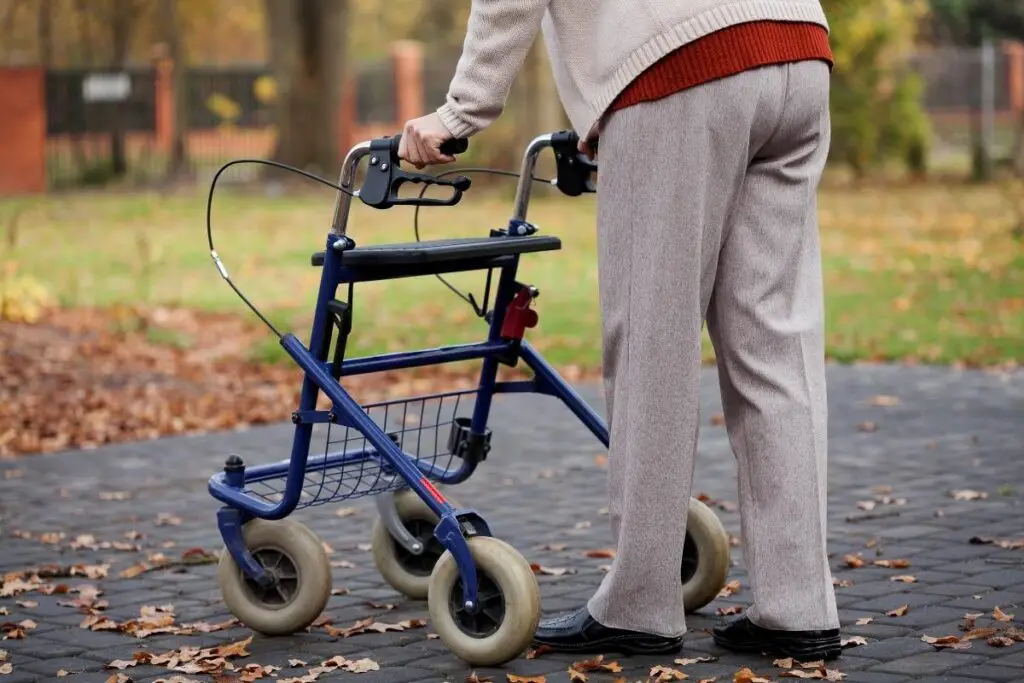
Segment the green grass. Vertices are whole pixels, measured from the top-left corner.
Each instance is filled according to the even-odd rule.
[[[1022,207],[997,186],[899,186],[823,189],[820,202],[827,303],[827,344],[829,356],[842,360],[917,358],[926,362],[984,364],[1024,361],[1024,248],[1014,233]],[[12,223],[7,218],[20,210],[16,237],[0,233],[4,261],[16,262],[19,272],[42,280],[65,306],[170,305],[251,315],[214,269],[204,236],[205,193],[175,195],[84,193],[0,202],[0,232]],[[238,287],[263,311],[305,338],[320,271],[308,265],[311,252],[320,249],[334,209],[331,192],[274,198],[225,190],[214,201],[215,244]],[[601,362],[593,196],[573,200],[539,189],[529,216],[543,231],[563,238],[563,251],[524,257],[519,278],[539,286],[541,325],[530,337],[554,362],[594,368]],[[357,286],[351,353],[358,355],[479,339],[486,329],[469,308],[432,277]],[[504,224],[512,206],[510,193],[477,192],[456,208],[421,211],[421,231],[424,238],[481,235]],[[411,209],[376,212],[355,202],[349,233],[361,244],[412,240]],[[461,274],[450,278],[458,287],[482,294],[483,274]],[[252,352],[257,360],[278,360],[283,354],[270,336]],[[187,346],[188,340],[163,330],[149,333],[155,342]]]

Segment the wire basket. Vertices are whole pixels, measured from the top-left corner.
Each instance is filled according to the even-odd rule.
[[[459,469],[463,462],[455,455],[456,447],[455,434],[468,423],[478,390],[474,389],[369,404],[362,406],[367,415],[390,436],[412,462],[430,479],[436,479]],[[322,430],[324,447],[322,453],[307,459],[302,490],[296,510],[379,493],[404,487],[405,481],[376,450],[363,434],[354,428],[328,424]],[[275,504],[283,498],[287,475],[279,474],[271,477],[246,482],[246,493],[251,496]]]

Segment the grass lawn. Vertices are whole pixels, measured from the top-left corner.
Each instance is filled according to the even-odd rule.
[[[823,189],[820,203],[822,240],[826,278],[828,355],[841,361],[906,359],[986,365],[1024,361],[1024,244],[1019,236],[1020,203],[998,186],[900,185]],[[0,201],[0,261],[17,263],[18,272],[42,280],[65,306],[183,306],[252,316],[218,275],[209,257],[205,234],[205,191],[185,194],[78,194]],[[235,283],[265,312],[306,338],[319,271],[309,265],[310,252],[320,249],[332,215],[334,195],[328,192],[278,198],[223,190],[214,199],[214,239]],[[601,360],[593,196],[572,200],[540,187],[529,216],[546,232],[563,238],[563,251],[524,257],[519,278],[540,287],[541,325],[530,337],[556,364],[596,368]],[[357,286],[352,353],[361,354],[475,340],[486,332],[469,308],[432,277]],[[424,238],[479,235],[504,224],[511,210],[510,193],[471,192],[458,208],[421,211],[421,232]],[[349,232],[361,244],[412,240],[412,210],[405,207],[379,213],[356,202]],[[284,357],[270,335],[252,351],[257,360]],[[482,294],[483,274],[452,276],[457,285]],[[188,344],[187,339],[151,331],[157,343]]]

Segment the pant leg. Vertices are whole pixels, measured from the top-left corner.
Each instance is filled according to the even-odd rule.
[[[698,397],[700,382],[700,335],[715,276],[722,231],[742,185],[752,130],[769,117],[759,92],[770,87],[763,72],[748,72],[614,113],[602,131],[598,198],[599,274],[604,341],[604,368],[610,419],[609,482],[611,525],[618,555],[588,607],[594,618],[608,626],[676,637],[685,631],[680,571],[698,428]]]
[[[816,192],[829,148],[829,69],[821,62],[804,62],[787,66],[785,108],[777,130],[763,147],[756,151],[731,220],[725,229],[715,289],[708,315],[708,326],[715,344],[728,434],[738,461],[743,553],[753,589],[754,607],[747,613],[753,622],[766,628],[797,629],[835,628],[839,626],[826,549],[826,438],[827,416],[823,332],[823,288],[817,220]]]

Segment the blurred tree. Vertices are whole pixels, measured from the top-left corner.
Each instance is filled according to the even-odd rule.
[[[138,15],[138,4],[133,0],[111,0],[108,9],[108,17],[112,54],[111,66],[115,69],[122,70],[128,67],[129,48],[132,28]],[[126,174],[127,168],[125,137],[124,106],[114,106],[111,110],[111,172],[114,177],[120,177]]]
[[[914,173],[922,173],[925,169],[930,133],[929,124],[921,103],[922,85],[918,76],[909,69],[907,61],[914,49],[919,26],[927,10],[924,0],[822,0],[832,28],[831,40],[836,62],[832,84],[832,158],[848,164],[859,177],[890,157],[902,158]]]
[[[348,0],[266,0],[265,7],[272,66],[277,90],[275,106],[277,141],[273,157],[277,161],[326,173],[336,168],[340,162],[338,108],[343,81],[347,31]]]
[[[168,178],[173,178],[182,173],[186,165],[186,143],[185,136],[188,112],[187,105],[187,90],[184,76],[186,63],[182,48],[181,25],[178,0],[160,0],[160,22],[164,32],[164,40],[167,47],[166,56],[171,61],[173,83],[174,103],[173,128],[171,134],[171,153],[166,171]]]

